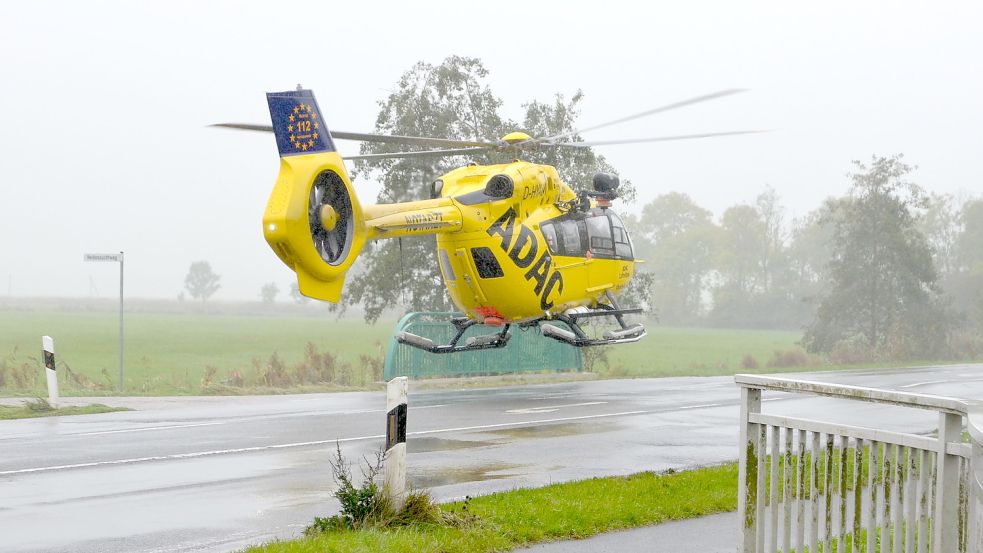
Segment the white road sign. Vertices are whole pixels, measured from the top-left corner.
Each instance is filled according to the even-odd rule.
[[[97,262],[101,261],[106,262],[119,262],[122,258],[122,254],[117,253],[107,254],[101,254],[91,253],[89,254],[84,254],[84,261],[93,261]]]

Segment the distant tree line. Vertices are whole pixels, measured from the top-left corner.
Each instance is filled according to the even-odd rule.
[[[777,192],[768,188],[751,203],[732,206],[716,217],[684,193],[669,192],[643,206],[638,216],[627,217],[638,257],[646,260],[625,294],[625,304],[647,305],[664,325],[802,329],[804,347],[849,363],[878,358],[980,357],[983,347],[983,199],[958,202],[951,196],[927,193],[909,179],[913,169],[898,155],[856,164],[847,195],[830,199],[803,217],[790,220]],[[488,71],[478,59],[451,56],[438,65],[419,62],[401,76],[381,104],[374,130],[387,134],[485,140],[519,129],[533,136],[552,136],[577,129],[579,90],[568,99],[558,93],[551,102],[525,103],[520,121],[510,120],[501,113],[502,102],[491,89]],[[432,236],[369,243],[349,277],[341,307],[361,305],[367,321],[375,322],[386,310],[444,311],[452,308],[439,272]],[[438,176],[469,161],[494,163],[510,161],[496,153],[473,157],[360,160],[353,178],[368,175],[383,186],[376,201],[389,203],[427,198],[429,183]],[[548,149],[524,154],[526,160],[555,166],[564,180],[576,188],[587,187],[593,172],[615,170],[603,157],[587,149]],[[366,142],[362,154],[386,152],[401,146]],[[623,187],[626,204],[635,197],[629,181]],[[295,302],[303,298],[291,287]]]
[[[776,192],[768,188],[753,203],[731,206],[718,219],[684,193],[667,193],[646,204],[630,224],[638,256],[648,261],[643,267],[651,281],[649,290],[654,311],[663,324],[733,327],[806,329],[803,344],[812,352],[833,353],[849,363],[880,358],[933,358],[952,355],[975,357],[983,354],[983,229],[983,199],[958,202],[950,195],[928,194],[908,179],[913,169],[900,156],[874,157],[869,164],[856,162],[848,195],[827,199],[820,207],[799,219],[789,220]]]

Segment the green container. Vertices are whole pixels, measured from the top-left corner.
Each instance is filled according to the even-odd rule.
[[[580,349],[543,336],[537,325],[523,330],[513,325],[511,338],[505,348],[441,354],[435,354],[402,344],[391,337],[385,362],[384,377],[386,381],[399,376],[407,376],[413,378],[429,378],[455,376],[495,375],[545,371],[582,371],[583,363]],[[409,313],[397,323],[394,334],[404,331],[431,339],[437,344],[448,344],[455,334],[455,328],[449,319],[462,316],[462,313],[438,312],[434,313]],[[497,329],[476,324],[467,331],[458,343],[463,344],[468,337],[488,333]],[[550,324],[564,325],[556,320]]]

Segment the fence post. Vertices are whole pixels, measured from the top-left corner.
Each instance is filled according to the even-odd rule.
[[[758,459],[761,454],[759,424],[748,422],[751,413],[761,413],[761,389],[741,387],[741,409],[739,465],[738,511],[741,524],[741,538],[738,545],[738,553],[752,553],[756,551],[756,542],[758,507],[757,487],[758,473]]]
[[[960,486],[959,482],[960,476],[959,457],[946,452],[947,444],[951,442],[960,443],[962,434],[962,417],[958,414],[940,412],[939,417],[935,509],[933,524],[934,553],[952,553],[957,551],[958,543],[958,514]]]
[[[968,427],[970,432],[972,445],[972,456],[970,464],[969,485],[970,486],[969,497],[970,504],[968,512],[969,522],[968,537],[968,549],[970,553],[983,553],[983,435],[983,410],[979,404],[973,406],[968,417]]]
[[[42,336],[43,356],[43,361],[45,368],[46,378],[48,393],[48,402],[52,407],[56,407],[59,400],[59,396],[53,340],[50,336]]]
[[[408,378],[404,376],[391,379],[387,385],[387,412],[386,449],[384,463],[384,492],[389,498],[395,511],[401,510],[405,500],[406,462],[406,438]]]

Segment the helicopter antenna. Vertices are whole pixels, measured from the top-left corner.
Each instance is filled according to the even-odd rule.
[[[404,261],[402,243],[402,237],[397,238],[399,254],[400,278],[400,282],[405,283],[406,282],[405,278],[404,269]],[[405,285],[400,287],[401,297],[401,302],[406,306],[405,293]]]

